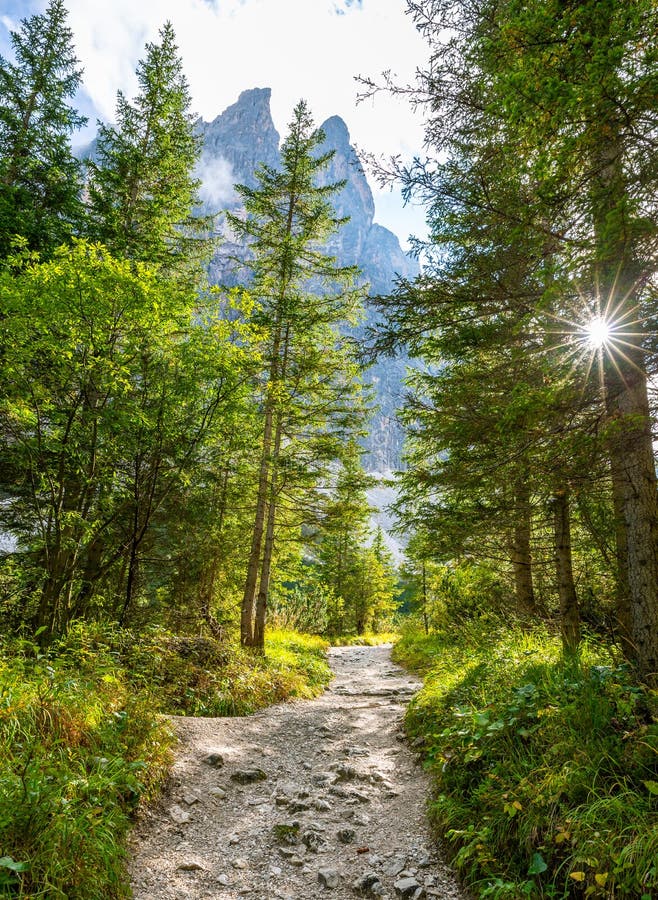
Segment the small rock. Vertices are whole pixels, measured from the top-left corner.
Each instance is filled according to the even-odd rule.
[[[394,882],[394,888],[397,895],[403,898],[413,898],[413,900],[419,900],[425,893],[422,887],[414,877],[404,877]]]
[[[289,809],[291,813],[307,811],[310,807],[309,804],[301,800],[295,800],[289,803]]]
[[[335,772],[334,783],[339,783],[339,782],[356,780],[362,777],[358,771],[352,766],[340,764],[335,767]]]
[[[337,832],[337,836],[339,841],[344,844],[349,844],[353,842],[355,838],[356,834],[355,829],[346,828],[345,829],[341,829]]]
[[[282,873],[282,869],[278,866],[274,865],[270,866],[270,873],[274,876],[280,876]]]
[[[229,836],[228,840],[228,844],[231,845],[235,845],[240,843],[240,836],[235,833],[234,833]]]
[[[248,866],[247,860],[243,858],[237,858],[232,861],[233,867],[237,869],[243,870],[247,868]]]
[[[320,787],[326,786],[330,784],[334,776],[330,773],[326,772],[320,772],[312,775],[312,782],[316,785]]]
[[[227,796],[227,792],[223,789],[219,787],[211,787],[209,790],[209,794],[217,799],[225,799]]]
[[[376,896],[381,895],[382,891],[379,890],[382,886],[377,873],[371,872],[366,872],[355,880],[352,885],[353,889],[362,893],[369,893]]]
[[[404,869],[407,861],[403,858],[398,857],[393,859],[384,866],[384,871],[386,875],[394,877],[400,874]]]
[[[356,825],[365,826],[370,824],[370,818],[367,814],[358,812],[353,814],[353,820]]]
[[[212,753],[207,756],[205,760],[206,764],[214,768],[220,768],[224,765],[225,761],[223,756],[219,753]]]
[[[338,871],[331,868],[323,868],[318,871],[318,881],[326,888],[332,889],[338,886],[340,879]]]
[[[170,807],[169,812],[170,818],[177,824],[183,824],[188,823],[191,817],[189,812],[175,804]]]
[[[230,775],[230,779],[240,784],[250,784],[262,781],[267,780],[267,774],[259,768],[239,770]]]
[[[218,883],[224,886],[226,886],[230,885],[230,880],[228,876],[228,875],[221,873],[216,879]]]
[[[183,801],[189,806],[200,802],[200,797],[195,793],[191,791],[185,791],[182,796]]]
[[[195,861],[188,861],[184,862],[177,866],[177,871],[192,871],[203,870],[204,866],[199,863]]]
[[[326,800],[322,799],[317,799],[312,802],[312,806],[319,811],[329,811],[332,807],[331,803]]]
[[[324,842],[322,835],[316,829],[309,829],[302,834],[302,841],[309,851],[314,852],[318,852],[319,848]]]
[[[411,743],[411,746],[416,749],[424,747],[425,743],[425,738],[421,736],[417,736]]]
[[[303,859],[296,855],[293,855],[289,860],[290,864],[297,867],[300,867],[304,865],[304,863]]]

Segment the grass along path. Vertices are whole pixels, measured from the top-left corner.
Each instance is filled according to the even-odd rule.
[[[407,729],[422,747],[436,787],[430,815],[439,833],[445,837],[457,869],[476,896],[490,898],[626,898],[630,900],[654,900],[658,895],[658,694],[634,683],[628,670],[597,644],[585,644],[578,659],[563,660],[559,639],[541,627],[532,632],[504,629],[490,624],[472,626],[463,623],[442,634],[408,633],[395,648],[396,658],[425,675],[425,685],[412,702],[406,717]]]

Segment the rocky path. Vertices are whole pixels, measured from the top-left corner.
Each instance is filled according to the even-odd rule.
[[[329,658],[336,677],[325,694],[316,700],[282,704],[245,718],[178,718],[176,724],[182,742],[168,793],[160,806],[143,819],[134,835],[130,866],[135,900],[161,900],[249,898],[253,900],[301,900],[368,897],[459,900],[463,895],[431,845],[423,811],[429,788],[428,779],[401,738],[403,707],[420,684],[391,662],[389,647],[333,647]]]

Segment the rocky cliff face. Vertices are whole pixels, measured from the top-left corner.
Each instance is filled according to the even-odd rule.
[[[337,215],[351,218],[332,239],[329,248],[341,265],[358,265],[371,295],[389,293],[397,277],[413,277],[418,271],[417,264],[403,253],[398,239],[393,233],[374,222],[374,199],[364,171],[350,142],[348,129],[341,117],[333,116],[321,125],[325,135],[324,148],[336,151],[325,175],[326,182],[346,181],[345,186],[335,199]],[[232,186],[238,183],[254,185],[254,171],[262,162],[273,167],[278,166],[280,137],[274,126],[270,110],[270,88],[245,90],[236,102],[210,123],[199,121],[197,128],[203,139],[203,150],[198,173],[203,183],[202,196],[206,213],[237,208],[237,198]],[[380,361],[367,372],[365,381],[372,383],[378,408],[373,417],[365,448],[365,466],[372,471],[381,472],[399,467],[403,434],[396,420],[396,409],[402,401],[402,382],[406,361],[397,359]],[[230,284],[239,280],[231,259],[241,255],[242,248],[234,244],[229,233],[224,232],[224,241],[211,265],[211,279]],[[374,310],[366,310],[366,319],[358,334],[364,336],[366,327],[375,321]]]

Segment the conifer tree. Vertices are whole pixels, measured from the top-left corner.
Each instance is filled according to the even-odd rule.
[[[264,367],[260,375],[262,398],[263,428],[259,449],[259,472],[250,554],[241,609],[241,643],[262,649],[277,520],[282,493],[308,477],[309,467],[315,482],[322,476],[322,460],[338,453],[338,445],[331,447],[331,431],[345,432],[354,426],[352,402],[357,374],[348,349],[349,343],[339,337],[336,325],[352,318],[362,291],[353,286],[354,268],[340,267],[320,247],[343,220],[337,219],[330,200],[343,184],[318,185],[319,177],[334,153],[317,153],[324,135],[315,129],[305,101],[296,106],[288,135],[281,148],[281,170],[264,166],[258,171],[256,187],[237,186],[247,216],[228,215],[232,230],[251,247],[252,292],[257,301],[253,322],[263,330],[261,351]],[[310,466],[299,465],[305,458]]]
[[[20,30],[11,34],[14,63],[0,56],[0,258],[6,257],[16,234],[22,236],[31,250],[47,251],[64,242],[79,225],[82,211],[80,164],[74,156],[70,144],[71,135],[87,121],[69,104],[80,84],[81,74],[72,45],[72,33],[66,23],[67,14],[62,0],[51,0],[45,12],[23,20]]]
[[[115,125],[100,124],[96,160],[89,161],[89,207],[91,236],[107,245],[114,253],[164,267],[168,272],[191,273],[198,278],[199,258],[207,251],[208,243],[200,236],[206,222],[190,215],[197,201],[198,182],[192,174],[200,149],[199,141],[193,130],[194,118],[190,112],[190,96],[171,23],[167,22],[160,31],[160,42],[146,44],[146,56],[136,67],[139,91],[132,103],[118,91]]]

